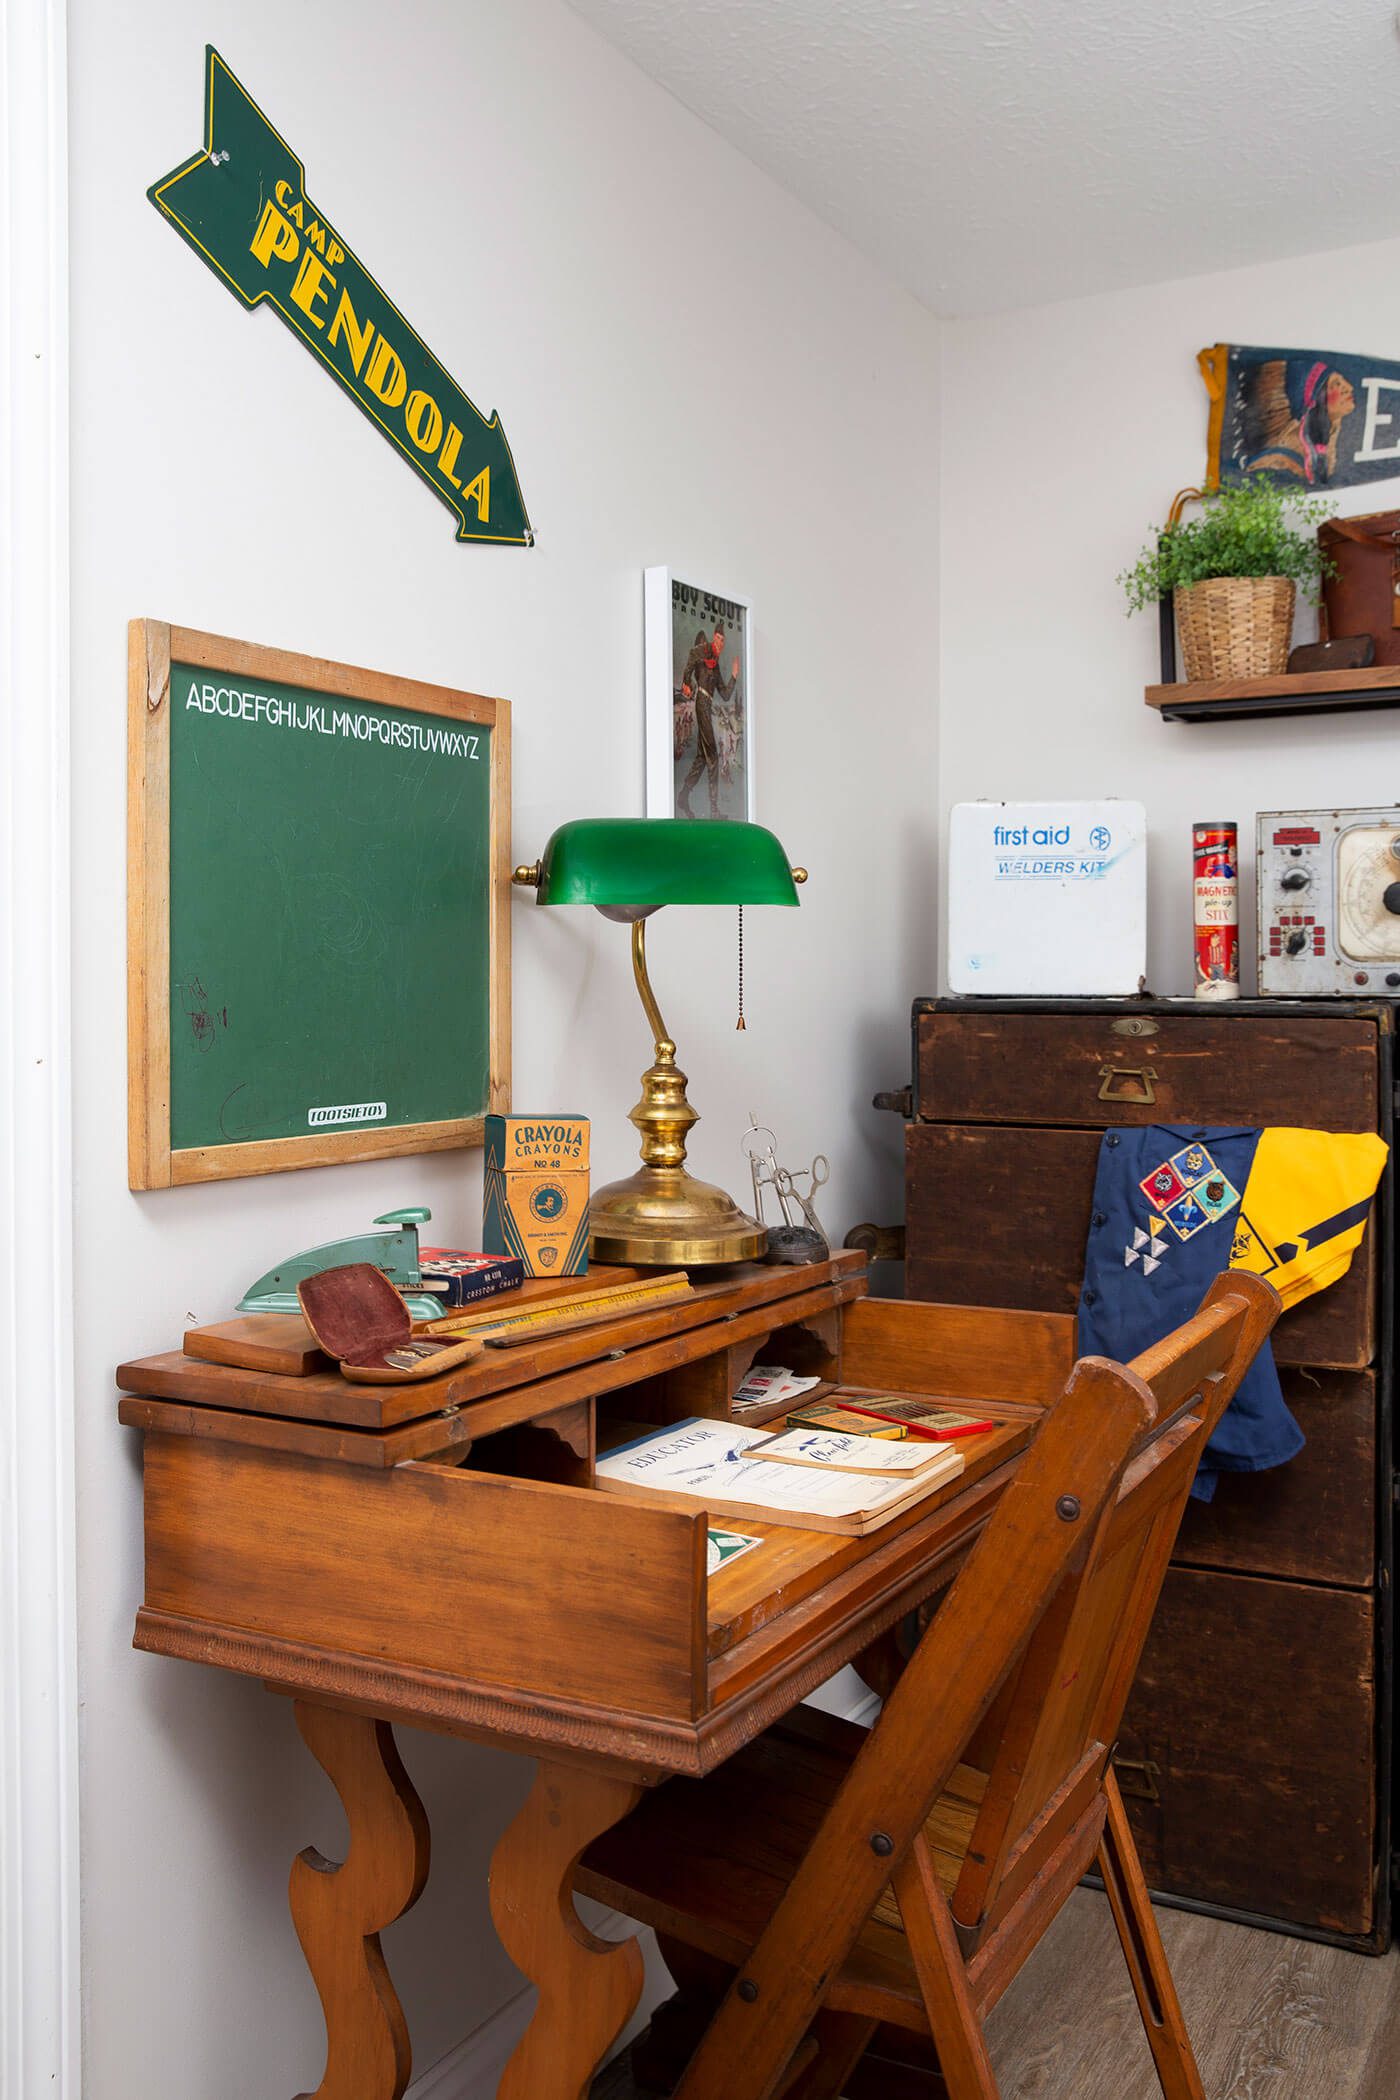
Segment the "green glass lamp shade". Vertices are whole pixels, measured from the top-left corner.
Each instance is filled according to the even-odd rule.
[[[538,873],[537,902],[542,905],[579,904],[628,913],[673,904],[751,905],[797,905],[799,901],[792,870],[777,837],[762,825],[722,819],[577,819],[556,829],[545,848]]]

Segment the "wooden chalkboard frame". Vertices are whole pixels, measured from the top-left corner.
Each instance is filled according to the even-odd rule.
[[[489,927],[489,1046],[488,1113],[509,1110],[511,1057],[510,952],[510,708],[508,702],[146,619],[128,623],[128,1124],[129,1186],[140,1191],[321,1165],[481,1145],[485,1115],[181,1149],[171,1149],[170,880],[170,679],[172,662],[304,688],[319,694],[430,713],[488,726],[491,731]]]

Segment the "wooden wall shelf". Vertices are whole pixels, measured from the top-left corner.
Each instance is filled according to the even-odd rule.
[[[1146,687],[1145,702],[1167,720],[1198,721],[1400,707],[1400,665],[1351,670],[1278,675],[1265,678],[1168,683]]]

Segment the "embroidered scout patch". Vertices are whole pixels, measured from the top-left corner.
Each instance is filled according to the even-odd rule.
[[[1210,1215],[1198,1202],[1193,1194],[1188,1192],[1166,1209],[1165,1216],[1180,1239],[1185,1241],[1212,1222]]]
[[[1150,1202],[1161,1210],[1187,1192],[1189,1184],[1180,1174],[1171,1159],[1162,1163],[1138,1184]]]
[[[1205,1178],[1194,1186],[1191,1192],[1194,1198],[1213,1220],[1224,1216],[1241,1202],[1239,1194],[1225,1176],[1217,1171],[1207,1174]]]
[[[1238,1206],[1241,1197],[1203,1145],[1193,1143],[1178,1150],[1138,1184],[1150,1202],[1171,1225],[1178,1238],[1185,1241]]]
[[[1154,1216],[1148,1219],[1147,1229],[1135,1226],[1131,1243],[1124,1248],[1124,1266],[1131,1268],[1140,1262],[1143,1276],[1152,1276],[1158,1269],[1171,1244],[1165,1237],[1166,1227],[1163,1219]]]

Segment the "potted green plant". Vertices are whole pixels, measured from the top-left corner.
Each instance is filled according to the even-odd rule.
[[[1187,681],[1266,676],[1286,670],[1297,589],[1315,602],[1331,565],[1319,546],[1315,526],[1336,507],[1313,499],[1302,499],[1258,476],[1203,498],[1203,514],[1184,522],[1176,516],[1142,551],[1134,565],[1119,576],[1131,611],[1142,610],[1173,593]]]

